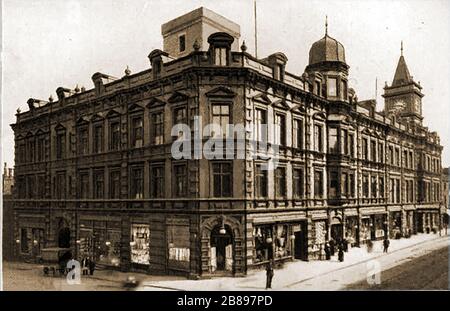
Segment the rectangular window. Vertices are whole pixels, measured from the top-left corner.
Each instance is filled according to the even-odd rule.
[[[342,147],[342,151],[344,155],[348,155],[349,153],[349,140],[348,131],[346,129],[342,129],[341,131]]]
[[[354,198],[355,196],[355,184],[356,186],[355,180],[355,176],[354,174],[350,174],[349,176],[350,182],[350,197]]]
[[[330,127],[329,130],[329,152],[332,153],[336,154],[339,152],[338,145],[338,129],[336,128]]]
[[[66,197],[66,173],[64,172],[58,172],[56,173],[55,188],[55,197],[58,199],[65,199]]]
[[[378,160],[380,163],[384,163],[384,156],[385,158],[384,152],[384,148],[383,143],[379,142],[378,145]]]
[[[115,151],[120,149],[120,143],[121,139],[120,138],[120,122],[116,121],[118,122],[111,122],[110,125],[110,131],[109,136],[110,141],[109,146],[110,144],[110,150]]]
[[[141,167],[133,167],[131,171],[131,188],[130,195],[131,193],[131,198],[136,199],[142,199],[143,197],[144,180],[143,179],[143,168]]]
[[[180,35],[179,38],[179,50],[180,52],[184,52],[186,48],[186,36],[184,35]]]
[[[277,167],[275,171],[275,193],[277,197],[285,197],[286,195],[286,168],[282,167]]]
[[[293,196],[296,198],[303,198],[304,196],[304,184],[303,179],[304,181],[303,170],[301,169],[296,169],[293,169]]]
[[[344,172],[343,174],[342,172],[342,194],[346,197],[348,198],[350,194],[349,191],[349,181],[348,174]]]
[[[37,161],[40,162],[45,160],[45,138],[43,137],[39,137],[37,140]]]
[[[372,198],[376,198],[377,196],[377,178],[375,176],[371,176],[371,196]]]
[[[333,96],[333,97],[337,96],[337,79],[335,78],[328,78],[327,80],[327,84],[328,96]]]
[[[21,236],[21,252],[24,253],[28,253],[29,251],[29,247],[30,239],[29,237],[27,228],[21,228],[21,232],[20,230]]]
[[[389,146],[389,152],[390,164],[393,165],[395,164],[395,159],[394,150],[393,146]]]
[[[363,192],[363,197],[368,198],[369,196],[369,177],[366,175],[364,175],[363,178],[363,185],[362,183],[363,190],[362,188]]]
[[[379,197],[384,198],[385,194],[383,193],[385,192],[384,185],[384,179],[383,177],[379,177]]]
[[[337,198],[338,194],[338,186],[339,188],[338,179],[338,173],[336,172],[330,172],[330,178],[329,185],[330,183],[329,192],[329,197],[332,198]]]
[[[46,188],[45,175],[38,175],[37,178],[37,194],[38,198],[42,199],[45,198],[45,190]]]
[[[153,142],[155,145],[159,145],[164,143],[164,113],[162,112],[152,113],[152,134]]]
[[[221,130],[222,133],[217,133],[213,132],[211,136],[217,138],[223,138],[230,137],[231,133],[228,132],[228,126],[230,123],[230,108],[228,104],[213,104],[212,107],[212,121],[215,126],[219,126]]]
[[[401,201],[400,184],[400,180],[396,179],[395,181],[396,187],[396,203],[400,203]]]
[[[164,167],[162,166],[155,166],[151,168],[151,196],[154,198],[160,198],[164,197]]]
[[[103,150],[103,125],[99,124],[98,124],[94,126],[93,148],[94,153],[101,153]]]
[[[295,148],[302,149],[303,147],[303,120],[301,119],[294,119],[293,126],[293,147]]]
[[[110,186],[110,198],[113,199],[119,199],[120,197],[120,190],[121,186],[120,183],[121,179],[120,174],[120,170],[113,170],[111,171],[110,172],[110,178],[109,182]]]
[[[79,174],[79,189],[80,196],[78,196],[82,199],[87,199],[89,196],[89,173],[87,172],[83,172]]]
[[[187,111],[186,107],[177,107],[179,108],[175,108],[173,112],[173,125],[182,124],[188,124],[187,115]],[[178,134],[178,138],[182,138],[183,134],[183,133],[181,130]]]
[[[98,170],[100,171],[94,171],[94,198],[96,199],[100,199],[104,198],[104,171],[102,170]]]
[[[343,80],[342,81],[342,85],[343,97],[344,101],[347,100],[348,95],[347,86],[347,81]]]
[[[315,124],[314,127],[314,150],[320,152],[324,151],[323,150],[322,130],[322,126],[317,124]]]
[[[363,138],[362,141],[362,158],[366,160],[368,160],[368,155],[369,157],[368,150],[368,140],[367,138]]]
[[[371,151],[371,159],[369,160],[373,161],[377,161],[376,152],[377,151],[376,146],[376,141],[372,140],[370,141],[371,145],[370,149],[371,147],[370,153]]]
[[[187,167],[184,163],[180,165],[176,165],[174,166],[175,188],[175,195],[178,197],[185,197],[187,194]]]
[[[226,66],[227,64],[227,49],[225,48],[215,48],[215,65],[222,66]]]
[[[396,164],[397,166],[401,166],[401,163],[400,152],[399,148],[396,148],[395,151]]]
[[[132,142],[132,147],[136,148],[140,148],[143,147],[143,118],[141,117],[136,117],[132,119],[132,138],[131,136]]]
[[[317,198],[322,198],[323,196],[323,171],[321,170],[315,170],[314,173],[314,197]]]
[[[65,158],[66,140],[66,133],[64,132],[58,132],[56,136],[56,157],[57,159],[61,159]]]
[[[275,117],[275,139],[274,144],[277,145],[286,145],[286,124],[285,119],[286,119],[285,115],[281,114],[276,114]]]
[[[413,169],[414,167],[413,156],[413,152],[411,151],[409,151],[409,155],[410,159],[409,164],[410,162],[410,168]]]
[[[30,138],[30,140],[28,142],[28,162],[34,162],[35,156],[36,156],[35,151],[36,143],[34,138]]]
[[[267,142],[267,111],[262,109],[255,109],[255,140],[258,142]]]
[[[267,181],[268,177],[267,174],[267,170],[263,170],[261,164],[257,164],[255,170],[255,189],[256,191],[255,196],[258,198],[262,198],[267,197]]]
[[[83,155],[88,154],[88,132],[88,128],[87,127],[83,127],[78,129],[78,151],[79,155]]]
[[[349,133],[349,153],[351,157],[352,157],[356,156],[354,154],[354,135],[353,133]]]
[[[232,164],[227,162],[221,162],[212,164],[213,178],[213,187],[214,197],[228,197],[232,196]]]
[[[27,195],[26,195],[28,199],[30,199],[34,198],[35,192],[35,176],[33,175],[29,175],[26,180],[27,184]]]

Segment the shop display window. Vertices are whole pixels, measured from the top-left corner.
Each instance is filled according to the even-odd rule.
[[[144,264],[149,264],[150,256],[149,250],[150,244],[150,230],[149,225],[143,224],[132,224],[131,229],[131,240],[130,244],[131,248],[131,260],[133,263]]]

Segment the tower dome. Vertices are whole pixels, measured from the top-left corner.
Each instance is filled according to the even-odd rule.
[[[312,44],[309,53],[309,65],[318,64],[324,62],[339,62],[346,63],[345,58],[345,50],[343,45],[335,39],[328,36],[328,22],[326,19],[325,28],[325,36],[321,39]]]
[[[325,34],[323,38],[313,44],[309,52],[309,65],[317,64],[324,62],[340,62],[345,63],[345,51],[344,47],[341,43]]]

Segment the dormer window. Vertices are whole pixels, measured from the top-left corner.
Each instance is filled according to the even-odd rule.
[[[321,85],[320,81],[316,81],[315,84],[316,85],[315,92],[316,95],[320,96],[320,93]]]
[[[222,47],[220,48],[215,48],[215,65],[222,66],[226,66],[227,62],[227,49]]]
[[[185,51],[186,49],[186,37],[184,34],[179,36],[179,51],[180,53]]]

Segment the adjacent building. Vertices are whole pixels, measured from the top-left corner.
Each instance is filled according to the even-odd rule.
[[[28,99],[29,111],[17,113],[13,128],[15,135],[15,191],[14,220],[17,251],[23,258],[37,256],[41,248],[50,246],[71,247],[76,257],[91,256],[101,265],[123,269],[206,277],[217,275],[244,275],[249,269],[258,267],[270,260],[312,260],[324,258],[324,243],[330,239],[347,239],[354,246],[385,237],[400,238],[423,232],[430,233],[440,228],[440,205],[442,201],[441,155],[442,149],[437,133],[429,131],[423,123],[422,108],[422,86],[411,77],[402,52],[392,83],[384,88],[385,110],[377,112],[375,100],[360,101],[348,81],[350,67],[346,62],[344,46],[327,34],[311,45],[308,65],[302,74],[287,72],[288,57],[279,51],[259,60],[249,53],[244,41],[241,45],[238,25],[205,8],[200,8],[163,25],[164,49],[149,53],[149,69],[136,73],[126,69],[123,76],[116,78],[103,73],[95,73],[92,77],[94,89],[58,87],[56,100]],[[246,132],[241,147],[246,157],[226,159],[186,158],[175,159],[171,152],[172,143],[180,137],[171,131],[175,124],[189,124],[194,133],[195,117],[201,117],[203,123],[254,125],[252,132]],[[276,170],[265,170],[264,165],[277,149],[279,161]],[[209,139],[222,140],[228,133],[211,133]],[[274,131],[259,131],[264,124],[273,125]],[[261,142],[268,142],[268,148],[261,148]]]
[[[2,258],[5,260],[10,260],[14,259],[16,246],[15,247],[14,232],[14,213],[12,200],[12,196],[14,184],[14,178],[13,169],[7,167],[7,163],[4,163],[4,168],[2,176],[2,216],[3,214],[2,223]]]

